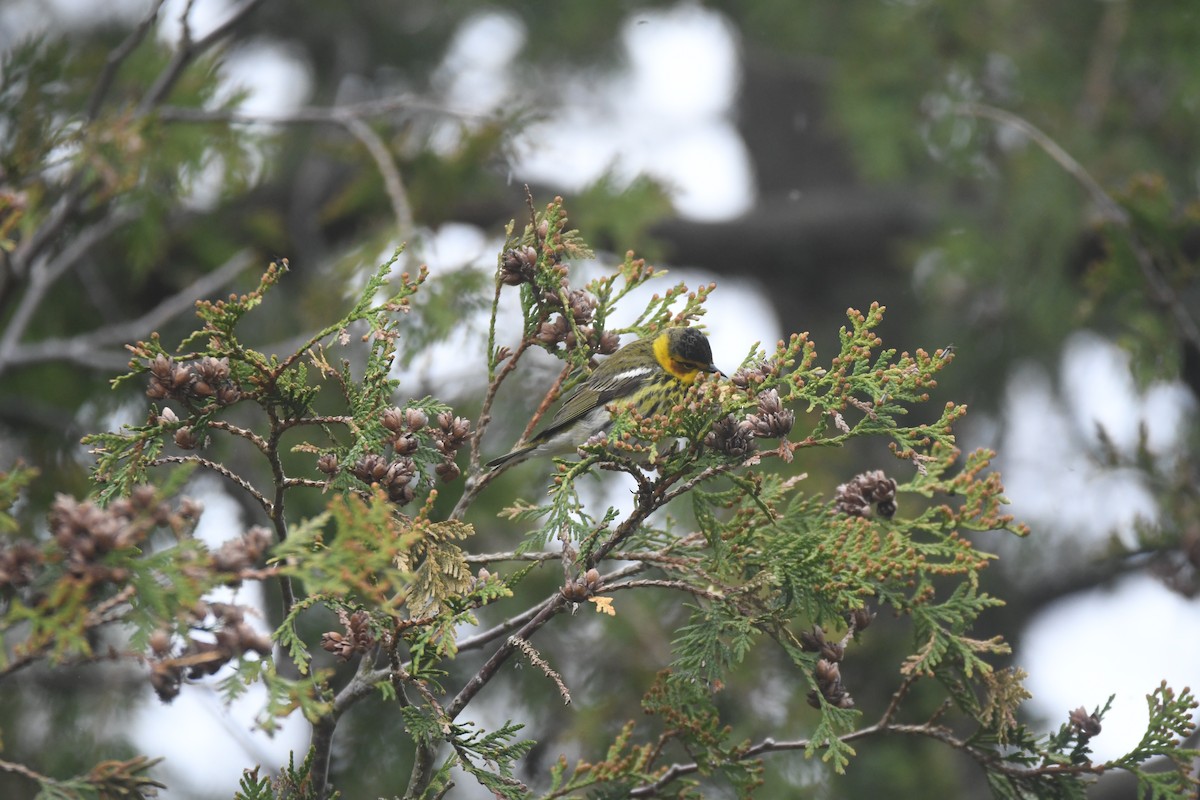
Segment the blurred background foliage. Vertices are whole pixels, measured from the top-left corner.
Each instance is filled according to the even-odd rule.
[[[420,245],[447,223],[475,226],[495,241],[509,219],[526,219],[524,182],[540,202],[563,193],[573,222],[593,245],[761,284],[785,331],[808,330],[827,353],[849,306],[888,305],[885,340],[900,349],[954,345],[960,357],[942,378],[937,399],[955,399],[1002,429],[1006,384],[1023,362],[1057,370],[1067,338],[1084,327],[1128,348],[1138,381],[1181,380],[1194,399],[1200,392],[1198,184],[1200,180],[1200,9],[1193,0],[1034,2],[999,0],[653,3],[316,2],[195,3],[195,11],[236,18],[215,42],[179,46],[180,4],[169,4],[139,38],[146,3],[116,3],[102,11],[85,2],[18,0],[0,13],[0,470],[21,458],[43,473],[19,510],[34,531],[53,493],[88,491],[81,434],[140,419],[146,407],[138,389],[110,392],[106,383],[125,361],[121,345],[156,330],[177,341],[194,295],[246,290],[272,257],[288,256],[293,269],[246,337],[282,343],[329,322],[332,310],[399,239]],[[706,221],[674,212],[669,184],[611,169],[589,183],[521,174],[522,153],[540,148],[535,135],[629,66],[623,41],[656,12],[711,10],[736,42],[738,85],[732,115],[755,181],[752,207],[731,218]],[[1044,604],[1131,570],[1154,569],[1191,597],[1200,553],[1194,427],[1185,426],[1170,464],[1146,453],[1080,445],[1091,458],[1141,470],[1160,510],[1158,524],[1094,557],[1054,564],[1054,580],[1033,592],[1018,582],[1025,565],[1019,547],[992,571],[990,591],[1011,601],[992,621],[1012,641]],[[680,615],[673,605],[624,612],[599,641],[573,625],[551,650],[579,655],[562,671],[579,692],[571,714],[540,702],[545,683],[531,673],[513,677],[508,705],[525,707],[541,745],[529,758],[532,775],[565,748],[588,753],[622,722],[605,714],[604,697],[640,695],[668,646],[638,615]],[[805,785],[814,797],[975,796],[978,777],[948,749],[902,741],[866,745],[846,778],[821,782],[817,765],[781,757],[767,760],[769,782],[786,798]],[[350,798],[378,794],[409,768],[387,745],[395,718],[361,703],[341,733],[336,781]],[[77,681],[44,673],[4,686],[0,728],[24,732],[38,713],[49,731],[82,730],[116,710],[91,708]],[[464,269],[436,277],[410,325],[409,356],[458,329],[486,292],[487,274]],[[265,54],[285,57],[300,105],[269,126],[222,79],[226,66]],[[466,109],[456,82],[480,55],[458,37],[480,15],[499,16],[516,39],[489,44],[510,53],[494,103]],[[760,684],[765,712],[731,720],[750,729],[769,718],[784,735],[804,730],[803,696],[772,682],[772,664],[747,664],[746,680]],[[9,736],[5,752],[70,772],[91,759],[76,737]],[[892,687],[871,671],[895,660],[881,633],[869,640],[880,652],[844,668],[861,706],[886,703]],[[1126,216],[1119,217],[1032,134],[976,112],[1000,108],[1030,123],[1079,163]],[[883,454],[849,453],[798,465],[829,490]],[[482,384],[461,375],[438,385],[418,362],[406,390],[464,404]],[[110,725],[95,742],[108,758],[132,753]],[[532,471],[507,477],[496,497],[535,490]],[[513,541],[497,522],[480,537],[480,548]],[[26,786],[0,777],[0,795],[17,797]]]

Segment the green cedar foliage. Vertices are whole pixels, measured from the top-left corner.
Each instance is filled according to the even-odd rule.
[[[218,684],[229,700],[261,682],[269,691],[259,722],[267,731],[297,711],[314,724],[312,748],[273,780],[248,770],[238,797],[328,797],[331,744],[341,716],[355,703],[381,704],[402,720],[413,767],[410,783],[391,790],[407,797],[442,797],[463,774],[502,798],[699,796],[715,781],[746,797],[764,781],[763,760],[790,750],[822,758],[837,773],[853,769],[856,750],[884,733],[932,738],[975,759],[998,797],[1081,797],[1088,778],[1115,767],[1131,771],[1149,796],[1181,799],[1195,792],[1191,752],[1177,743],[1192,731],[1193,694],[1163,686],[1149,696],[1151,723],[1136,750],[1107,764],[1093,763],[1088,745],[1108,708],[1078,709],[1056,733],[1039,737],[1018,720],[1022,672],[992,666],[1008,645],[973,633],[980,615],[1003,602],[980,590],[979,576],[993,558],[966,534],[1026,530],[1002,513],[1002,488],[983,451],[961,456],[952,429],[966,409],[949,402],[924,422],[908,419],[954,356],[948,351],[897,353],[878,337],[884,308],[848,312],[836,354],[826,362],[803,333],[752,352],[730,379],[699,379],[670,413],[647,418],[619,407],[608,441],[586,444],[578,457],[558,461],[544,502],[513,498],[507,515],[531,528],[512,552],[471,556],[471,507],[500,474],[481,470],[480,442],[498,392],[530,349],[541,348],[565,363],[548,400],[578,384],[611,336],[648,336],[668,325],[697,324],[713,287],[669,287],[626,329],[606,327],[612,311],[633,289],[663,275],[630,255],[608,275],[572,289],[569,261],[591,255],[556,199],[509,238],[498,261],[489,332],[487,392],[475,426],[428,396],[394,405],[400,387],[391,370],[406,342],[406,311],[427,275],[390,277],[391,261],[374,273],[349,312],[283,355],[265,354],[243,339],[239,329],[286,273],[286,261],[270,266],[255,292],[197,306],[201,327],[170,350],[156,336],[131,347],[130,371],[115,382],[144,381],[151,401],[145,423],[87,437],[96,454],[93,502],[59,498],[46,540],[19,539],[7,511],[0,519],[4,539],[1,679],[36,661],[52,668],[95,660],[95,637],[111,627],[129,632],[125,649],[108,656],[139,663],[163,700],[227,666]],[[666,590],[688,596],[687,620],[662,634],[673,654],[644,693],[641,718],[627,722],[592,759],[558,760],[530,786],[514,773],[539,733],[512,719],[490,729],[458,718],[514,655],[530,664],[552,696],[571,702],[572,685],[533,644],[540,627],[563,612],[621,618],[624,594]],[[763,649],[778,653],[813,709],[800,738],[735,735],[724,695]],[[214,553],[190,536],[199,508],[189,501],[168,502],[194,469],[214,471],[258,506],[271,529],[255,527]],[[840,671],[882,609],[912,620],[908,659],[873,666],[872,679],[894,687],[883,716],[865,719]],[[812,490],[793,462],[867,436],[889,442],[893,466],[849,477],[830,498]],[[242,608],[203,600],[210,589],[249,580],[275,581],[282,589],[283,615],[270,643],[246,627]],[[150,762],[136,760],[70,783],[35,775],[46,796],[80,797],[113,782],[137,787]],[[626,473],[637,486],[632,510],[589,508],[578,482],[607,471]],[[506,285],[519,291],[524,330],[516,345],[500,345],[495,316]],[[937,686],[949,705],[935,719],[911,721],[904,701],[916,684]],[[561,585],[530,603],[514,591],[547,569],[564,571]],[[294,521],[286,513],[295,492],[322,493],[325,511]],[[0,497],[10,509],[31,476],[18,469],[0,478]],[[238,445],[262,462],[258,470],[217,459],[223,442]],[[505,622],[470,636],[463,633],[491,605],[504,610]],[[482,667],[456,668],[463,652],[486,652]],[[334,667],[357,661],[352,676]],[[1171,769],[1145,769],[1156,757]],[[437,499],[457,492],[453,508]]]

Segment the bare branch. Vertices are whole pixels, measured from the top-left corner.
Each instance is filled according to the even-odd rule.
[[[328,485],[327,481],[305,478],[286,478],[283,483],[284,488],[302,487],[322,489],[326,489]]]
[[[516,648],[511,636],[487,661],[471,679],[466,683],[447,708],[447,718],[452,721],[461,713],[474,697],[491,679]],[[557,614],[566,608],[567,601],[560,593],[556,593],[547,602],[543,603],[538,613],[521,627],[515,638],[526,640]]]
[[[64,361],[102,370],[108,369],[114,361],[100,352],[104,346],[121,345],[145,336],[172,318],[193,307],[196,300],[211,294],[231,281],[254,261],[250,251],[240,251],[218,268],[198,279],[136,319],[104,326],[93,331],[68,338],[50,339],[23,345],[15,344],[4,357],[3,344],[0,344],[0,373],[9,367],[56,361]],[[15,335],[11,324],[4,337]],[[118,364],[124,364],[128,359],[122,355]]]
[[[359,103],[340,105],[331,107],[313,106],[300,107],[284,113],[266,115],[223,109],[206,109],[187,107],[163,106],[158,111],[158,119],[173,122],[239,124],[248,125],[339,124],[347,117],[364,119],[382,116],[399,111],[419,111],[467,119],[490,120],[491,116],[450,108],[413,95],[396,95]]]
[[[763,454],[755,453],[743,462],[730,462],[708,467],[677,487],[667,495],[664,502],[668,502],[689,492],[698,485],[703,482],[734,470],[760,458]]]
[[[1047,763],[1034,767],[1024,767],[1000,761],[996,753],[985,748],[980,748],[954,735],[950,729],[943,726],[928,724],[893,724],[886,717],[877,723],[839,737],[843,743],[882,734],[898,734],[920,736],[935,739],[963,752],[988,770],[1018,779],[1028,779],[1042,776],[1100,774],[1105,771],[1105,765],[1088,762],[1079,764]],[[663,775],[652,783],[642,785],[629,791],[629,798],[657,797],[667,786],[679,778],[699,771],[700,764],[694,762],[672,764]],[[768,737],[741,752],[739,761],[749,761],[767,753],[806,750],[813,744],[809,739],[778,741]]]
[[[261,437],[252,431],[222,420],[212,420],[207,425],[208,429],[223,430],[235,436],[246,439],[262,452],[267,453],[269,446],[267,442]]]
[[[561,553],[544,552],[529,552],[519,553],[512,551],[498,553],[482,554],[466,554],[464,558],[467,563],[487,564],[504,561],[531,561],[542,562],[550,560],[557,560],[561,558]]]
[[[1006,110],[979,103],[962,103],[955,107],[955,114],[987,119],[1016,128],[1041,147],[1051,158],[1080,183],[1107,220],[1123,226],[1128,224],[1128,215],[1111,197],[1079,162],[1049,136],[1027,120]]]
[[[631,473],[639,480],[636,506],[629,516],[617,527],[611,536],[590,553],[586,561],[586,567],[594,567],[622,542],[636,531],[651,514],[666,503],[669,488],[679,479],[680,475],[667,475],[651,483],[646,482],[639,474]]]
[[[342,115],[338,122],[360,141],[374,160],[383,178],[385,187],[391,203],[399,237],[404,238],[410,235],[416,227],[401,175],[392,156],[385,143],[379,136],[362,118],[351,115]]]
[[[154,24],[166,0],[155,0],[154,5],[138,25],[119,46],[109,53],[88,101],[86,113],[89,120],[93,120],[97,118],[101,106],[108,93],[116,74],[120,67],[129,56],[141,43]]]
[[[619,590],[649,587],[665,588],[674,589],[690,593],[696,596],[711,600],[721,600],[726,597],[723,593],[700,588],[680,580],[642,579],[613,584],[606,583],[601,589],[597,590],[596,594],[605,594]]]
[[[613,551],[609,553],[609,558],[616,561],[644,562],[648,564],[660,564],[678,567],[683,567],[695,561],[694,557],[673,556],[668,554],[669,550],[678,549],[679,543],[690,544],[684,536],[670,547],[657,551]],[[530,561],[541,562],[561,559],[561,553],[553,552],[522,552],[509,551],[503,552],[465,555],[465,561],[470,564],[487,564],[505,561]]]
[[[296,427],[310,425],[317,425],[321,426],[338,424],[353,427],[354,423],[354,417],[346,415],[317,415],[319,416],[301,417],[279,421],[280,430],[284,430]]]
[[[560,595],[556,594],[531,607],[523,612],[500,623],[487,630],[461,640],[456,644],[459,652],[478,648],[526,624],[549,606],[553,604]],[[559,557],[555,553],[555,558]]]
[[[193,463],[214,471],[222,475],[237,484],[256,500],[269,516],[273,516],[274,506],[261,492],[245,479],[223,465],[199,456],[192,455],[188,456],[165,456],[157,458],[149,462],[150,466],[155,466],[172,463],[182,464]]]
[[[0,339],[0,375],[9,367],[11,354],[24,334],[50,288],[60,277],[73,267],[97,245],[119,228],[136,217],[136,211],[130,208],[116,210],[103,220],[85,229],[71,239],[67,247],[53,260],[36,262],[30,270],[28,286]],[[53,220],[63,207],[61,202],[51,214]]]
[[[186,67],[198,56],[228,36],[239,23],[264,1],[262,0],[248,0],[235,10],[227,19],[207,35],[199,40],[192,41],[185,23],[185,35],[173,58],[159,75],[137,106],[136,113],[140,116],[150,113],[169,93],[179,79]]]

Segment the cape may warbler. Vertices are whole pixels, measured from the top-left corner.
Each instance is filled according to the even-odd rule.
[[[613,402],[627,403],[644,416],[666,412],[681,399],[684,392],[700,372],[723,374],[712,362],[711,348],[706,337],[696,328],[672,327],[654,336],[632,342],[605,359],[588,378],[570,394],[549,424],[526,443],[487,464],[489,468],[523,460],[535,454],[569,452],[597,434],[605,433],[613,418],[606,407]]]

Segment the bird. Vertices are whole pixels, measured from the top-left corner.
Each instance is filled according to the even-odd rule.
[[[525,443],[486,464],[489,469],[519,462],[538,454],[569,452],[597,434],[606,432],[613,419],[606,406],[615,402],[629,403],[644,417],[665,412],[676,403],[701,372],[725,375],[714,365],[709,341],[700,330],[690,327],[670,327],[655,335],[636,340],[619,349],[600,364],[584,382],[571,392],[548,425]]]

